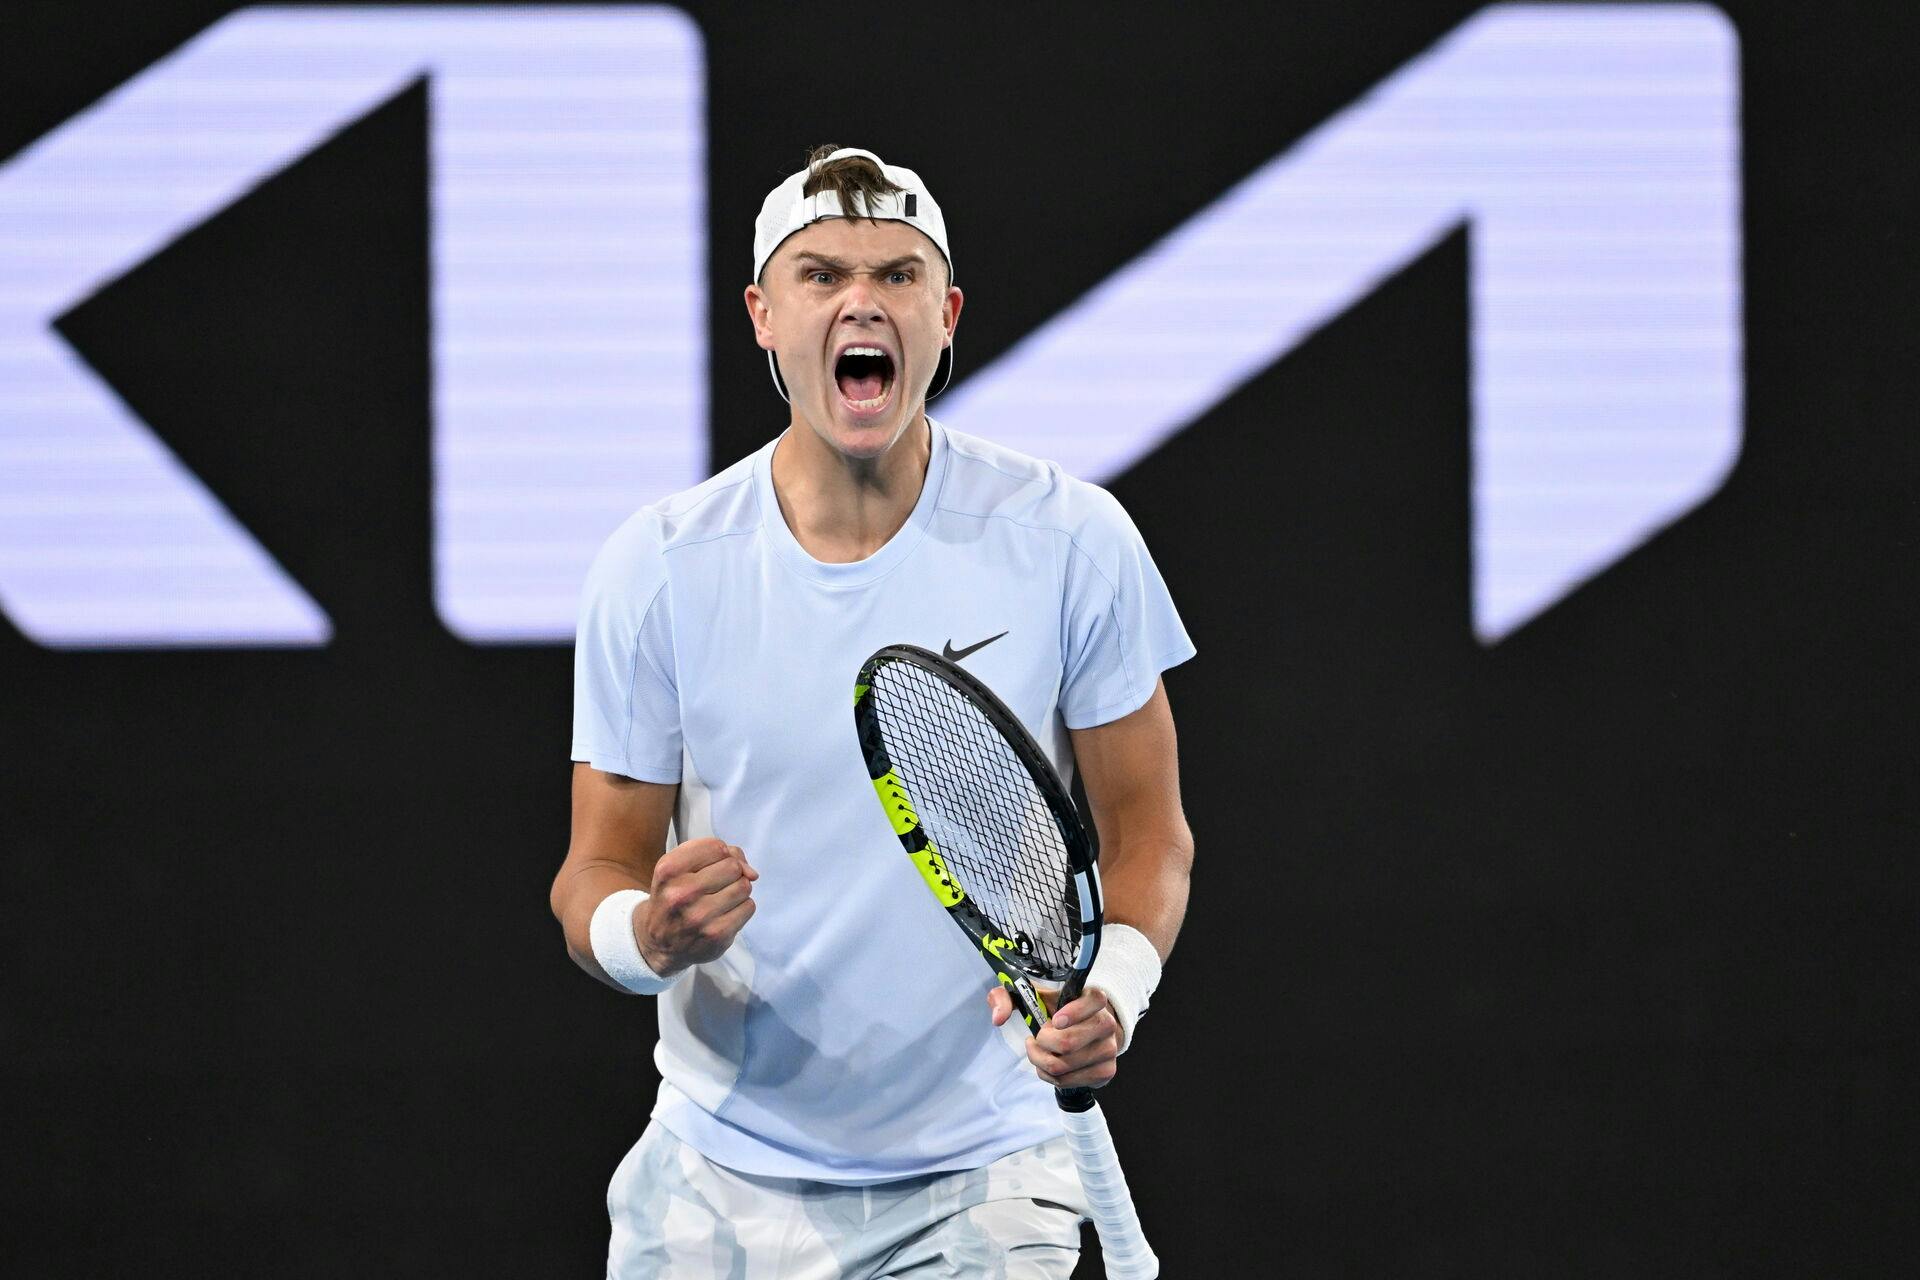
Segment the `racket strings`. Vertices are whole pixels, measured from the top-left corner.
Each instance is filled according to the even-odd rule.
[[[907,662],[885,662],[873,672],[873,711],[891,764],[914,805],[920,824],[977,908],[1044,965],[1063,966],[1071,964],[1079,944],[1078,912],[1064,897],[1069,878],[1069,853],[1047,801],[1010,745],[972,702],[943,680]]]

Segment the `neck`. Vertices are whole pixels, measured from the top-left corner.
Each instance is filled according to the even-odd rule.
[[[886,544],[908,520],[920,496],[931,457],[931,433],[923,411],[886,451],[872,458],[849,458],[824,440],[796,415],[774,451],[771,475],[783,517],[796,540],[812,557],[826,563],[848,563],[868,558]]]

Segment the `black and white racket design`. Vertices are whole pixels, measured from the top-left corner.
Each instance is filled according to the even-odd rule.
[[[856,728],[869,773],[888,820],[932,892],[998,977],[1030,1032],[1037,1033],[1051,1013],[1035,985],[1057,986],[1056,1009],[1079,997],[1098,949],[1102,917],[1096,854],[1076,807],[1051,764],[1014,714],[985,685],[951,661],[913,645],[892,645],[875,652],[860,669],[854,694]],[[1067,1135],[1092,1212],[1110,1278],[1142,1280],[1158,1275],[1158,1263],[1142,1232],[1109,1131],[1089,1087],[1058,1089]]]

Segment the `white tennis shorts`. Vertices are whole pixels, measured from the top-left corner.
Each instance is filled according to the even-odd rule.
[[[863,1187],[743,1174],[714,1164],[654,1122],[621,1162],[609,1185],[609,1280],[906,1280],[1068,1280],[1078,1259],[1081,1223],[1088,1212],[1076,1169],[1064,1137],[1016,1152],[979,1169],[927,1175]]]

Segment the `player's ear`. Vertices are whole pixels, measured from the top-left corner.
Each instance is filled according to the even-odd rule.
[[[958,287],[949,286],[943,306],[943,323],[946,333],[946,341],[942,344],[950,346],[964,301],[964,295]]]
[[[756,282],[747,286],[744,292],[744,299],[755,334],[757,345],[766,350],[774,350],[774,342],[770,327],[771,306],[764,289]]]

